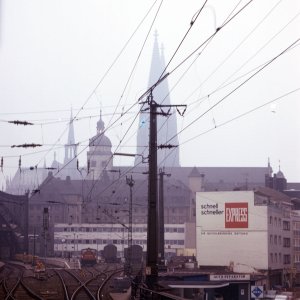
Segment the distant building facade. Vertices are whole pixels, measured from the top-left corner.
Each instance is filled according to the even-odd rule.
[[[54,231],[54,255],[59,256],[67,257],[75,255],[79,255],[82,249],[91,248],[96,249],[100,255],[101,252],[107,244],[113,244],[117,247],[118,257],[123,257],[124,253],[124,248],[128,248],[128,228],[129,224],[121,224],[117,223],[112,226],[112,224],[92,224],[88,223],[82,224],[75,224],[55,224]],[[165,224],[165,249],[166,257],[176,254],[178,250],[187,248],[186,238],[190,236],[189,227],[184,223],[182,224]],[[132,231],[132,244],[141,245],[145,253],[147,250],[147,224],[143,223],[133,224]]]
[[[97,123],[97,134],[89,140],[89,150],[87,153],[87,165],[88,179],[98,180],[105,175],[105,170],[110,170],[113,164],[112,153],[112,144],[109,138],[105,134],[105,128],[104,123],[102,119],[102,114],[100,110],[100,119]]]
[[[28,207],[28,194],[23,195],[21,196],[8,194],[0,191],[0,260],[12,259],[16,253],[22,253],[28,251],[28,213],[27,215]]]
[[[283,194],[268,188],[260,188],[254,191],[208,192],[197,193],[197,209],[196,213],[197,219],[197,259],[200,266],[227,266],[236,270],[247,272],[259,271],[263,274],[268,276],[268,290],[277,285],[289,287],[293,284],[293,256],[292,207],[290,198]]]
[[[100,224],[109,224],[113,227],[117,224],[129,224],[129,188],[125,181],[114,181],[103,178],[95,184],[95,180],[72,180],[69,178],[63,180],[56,178],[50,173],[45,181],[45,185],[41,185],[39,192],[31,196],[29,203],[29,229],[30,235],[34,233],[42,239],[46,239],[48,255],[53,255],[54,244],[53,235],[55,224]],[[166,224],[183,224],[190,221],[190,190],[185,185],[174,180],[169,179],[165,181],[165,188],[167,192],[165,195],[165,205],[164,212]],[[132,221],[134,225],[147,223],[147,213],[148,215],[147,181],[137,179],[133,188],[133,200]],[[43,212],[46,207],[49,213],[48,220],[49,227],[46,231],[43,227],[44,221]],[[46,244],[41,240],[39,253],[43,253]]]

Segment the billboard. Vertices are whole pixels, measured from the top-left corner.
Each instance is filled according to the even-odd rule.
[[[231,191],[225,192],[215,191],[213,192],[198,192],[196,198],[196,230],[197,258],[199,265],[220,266],[229,266],[233,261],[234,265],[240,264],[244,264],[258,268],[266,268],[268,261],[268,219],[267,206],[257,205],[254,204],[254,191]]]
[[[226,203],[225,201],[225,228],[248,228],[248,203],[246,202],[234,202]]]

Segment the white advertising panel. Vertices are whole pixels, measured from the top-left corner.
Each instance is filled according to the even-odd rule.
[[[254,206],[254,193],[251,191],[233,191],[231,192],[203,192],[197,193],[196,199],[197,253],[197,257],[199,265],[223,266],[228,266],[233,263],[236,265],[241,264],[260,269],[267,267],[268,260],[267,245],[268,241],[267,234],[267,229],[268,223],[266,206]]]

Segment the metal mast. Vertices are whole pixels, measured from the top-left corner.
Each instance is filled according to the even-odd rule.
[[[156,111],[157,109],[157,105],[153,99],[152,90],[148,97],[148,103],[150,107],[150,123],[149,146],[149,175],[148,198],[148,216],[147,239],[147,251],[146,278],[146,282],[149,288],[154,288],[155,283],[157,282],[158,270],[157,262],[158,260],[158,240],[157,197],[157,115]]]

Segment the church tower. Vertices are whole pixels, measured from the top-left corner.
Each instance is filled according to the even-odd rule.
[[[75,167],[76,169],[76,160],[74,159],[77,155],[77,146],[75,143],[74,131],[73,118],[72,109],[71,112],[69,127],[68,138],[67,144],[65,146],[65,150],[64,165],[69,164],[72,166],[68,165],[70,167]]]
[[[157,146],[162,145],[169,144],[177,146],[179,145],[177,135],[177,130],[176,111],[170,110],[170,116],[166,117],[159,115],[157,117]],[[149,139],[149,111],[140,111],[137,139],[137,155],[135,161],[135,165],[139,164],[142,159],[140,155],[144,157],[148,157]],[[157,35],[156,33],[154,42],[148,87],[151,87],[159,78],[165,67],[164,54],[162,49],[159,49]],[[157,162],[159,166],[174,167],[180,167],[179,158],[179,147],[169,149],[165,148],[157,151]],[[153,99],[159,104],[170,105],[171,103],[169,95],[169,88],[167,79],[165,79],[153,90]],[[173,136],[174,138],[170,140]],[[145,104],[144,108],[146,108]]]
[[[97,134],[89,140],[89,150],[87,153],[88,175],[88,179],[101,179],[104,174],[103,171],[108,170],[112,168],[112,150],[111,152],[112,145],[110,139],[104,134],[105,130],[105,125],[102,119],[102,114],[100,109],[100,118],[97,124]]]

